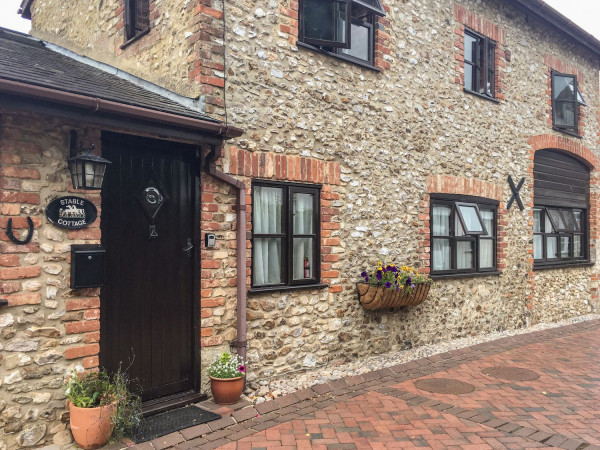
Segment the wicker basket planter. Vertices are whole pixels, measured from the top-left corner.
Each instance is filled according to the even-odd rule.
[[[398,291],[382,286],[376,286],[365,283],[357,283],[357,289],[360,302],[366,310],[375,310],[407,306],[413,306],[421,304],[427,298],[431,284],[427,283],[416,284],[415,288],[409,293],[402,289]]]

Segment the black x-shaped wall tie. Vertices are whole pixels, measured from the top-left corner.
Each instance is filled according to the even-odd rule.
[[[521,178],[521,179],[516,187],[511,176],[509,174],[508,180],[512,193],[513,193],[507,205],[507,210],[511,210],[510,209],[515,199],[521,211],[523,211],[524,207],[519,195],[520,190],[524,184],[525,178]]]

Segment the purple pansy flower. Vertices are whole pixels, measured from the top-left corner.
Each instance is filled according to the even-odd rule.
[[[391,281],[390,283],[389,281],[385,283],[385,287],[387,288],[391,288]]]
[[[380,280],[381,280],[383,275],[382,276],[382,271],[378,270],[376,276],[377,279]]]
[[[367,278],[368,276],[366,271],[363,271],[361,274],[361,275],[363,278]]]
[[[412,284],[412,280],[410,276],[408,276],[405,283],[408,287],[409,286]]]

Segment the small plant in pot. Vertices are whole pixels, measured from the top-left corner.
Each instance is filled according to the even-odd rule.
[[[215,358],[207,370],[211,383],[211,392],[216,403],[221,404],[233,404],[238,401],[242,393],[244,385],[246,370],[242,356],[232,356],[229,352],[225,352]]]
[[[76,442],[83,449],[94,449],[105,445],[111,437],[118,438],[137,429],[141,422],[141,400],[139,396],[130,392],[129,387],[130,381],[125,373],[119,369],[115,374],[110,375],[103,371],[84,373],[73,369],[65,381],[65,394],[69,401],[70,423],[71,431]]]

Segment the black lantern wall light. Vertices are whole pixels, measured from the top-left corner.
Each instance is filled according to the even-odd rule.
[[[93,144],[86,148],[82,146],[77,149],[77,132],[72,130],[70,136],[70,148],[71,156],[68,160],[68,167],[71,175],[72,183],[74,189],[94,190],[101,189],[103,183],[105,171],[107,167],[111,162],[99,156],[92,154],[94,148]]]

